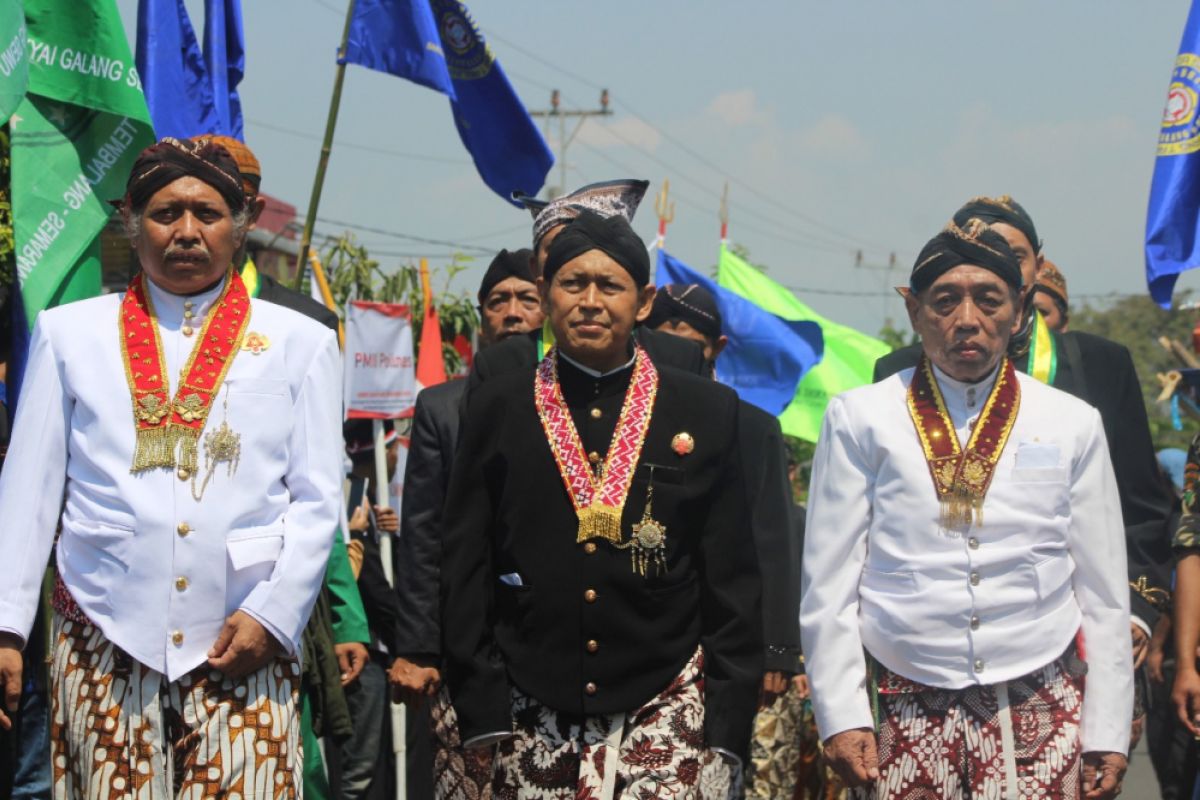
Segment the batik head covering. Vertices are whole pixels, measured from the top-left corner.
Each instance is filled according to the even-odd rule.
[[[534,217],[532,248],[536,251],[538,244],[548,231],[557,226],[569,223],[587,209],[603,217],[619,215],[631,222],[649,185],[647,180],[619,179],[605,182],[593,183],[548,202],[535,199],[520,193],[514,193],[513,198],[524,205]]]
[[[184,177],[194,177],[210,185],[222,196],[233,213],[242,211],[246,204],[241,175],[235,160],[225,148],[218,144],[202,139],[195,140],[168,137],[143,150],[136,160],[127,183],[122,205],[131,210],[142,210],[154,194],[174,181]]]
[[[532,283],[536,281],[536,276],[532,265],[533,253],[530,249],[520,249],[512,251],[503,249],[493,260],[485,273],[480,285],[477,296],[479,304],[482,305],[493,288],[506,279],[514,277]]]
[[[718,339],[722,333],[722,318],[715,299],[709,291],[698,284],[669,284],[658,288],[651,312],[645,323],[646,327],[656,329],[669,322],[685,322],[701,334],[712,339]]]
[[[1036,290],[1048,294],[1057,300],[1065,310],[1068,304],[1068,296],[1067,283],[1064,276],[1054,263],[1048,260],[1044,260],[1036,281]]]
[[[201,138],[219,145],[225,148],[235,161],[242,180],[244,193],[249,197],[257,195],[261,186],[262,174],[260,163],[250,148],[244,143],[232,137],[215,134],[207,134]]]
[[[955,267],[966,264],[976,266],[991,271],[1015,289],[1020,289],[1022,280],[1018,259],[1004,238],[981,220],[971,219],[962,227],[952,221],[926,244],[918,256],[910,276],[910,289],[915,292],[920,292],[927,288],[939,277]]]
[[[997,197],[978,196],[971,199],[956,212],[953,218],[954,222],[962,228],[971,219],[979,219],[988,224],[1001,223],[1007,224],[1022,232],[1028,240],[1036,253],[1040,253],[1042,246],[1032,219],[1023,207],[1007,194]]]
[[[589,210],[584,210],[556,236],[550,247],[544,268],[543,277],[549,282],[560,268],[573,259],[593,250],[600,250],[614,260],[628,272],[638,287],[644,287],[650,283],[650,269],[649,258],[645,244],[632,228],[625,216],[619,215],[606,218]]]

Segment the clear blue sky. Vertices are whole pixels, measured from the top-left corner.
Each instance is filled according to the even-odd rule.
[[[877,295],[883,286],[904,283],[914,254],[966,198],[979,194],[1011,193],[1033,214],[1049,256],[1067,275],[1072,296],[1144,292],[1142,241],[1146,201],[1163,101],[1189,4],[1183,0],[1076,0],[961,3],[945,0],[721,3],[710,0],[594,3],[478,0],[468,5],[527,107],[546,107],[551,88],[561,89],[567,107],[595,107],[602,86],[613,96],[613,117],[587,122],[568,151],[568,187],[625,175],[670,182],[677,216],[668,233],[668,250],[701,270],[716,262],[720,186],[730,179],[731,239],[748,247],[753,259],[822,313],[873,334],[885,316],[903,316],[899,301]],[[490,250],[528,246],[528,215],[505,204],[481,183],[456,135],[445,97],[396,78],[350,66],[321,217]],[[248,142],[264,163],[264,189],[304,209],[307,203],[328,105],[346,0],[252,0],[243,4],[249,63],[241,91]],[[451,248],[373,234],[360,235],[386,266],[422,253],[443,264]],[[656,229],[652,196],[648,196],[635,225],[649,241]],[[854,253],[861,248],[869,264],[884,265],[895,251],[897,271],[854,269]],[[489,258],[482,254],[457,285],[472,290]],[[117,0],[133,41],[137,0]],[[203,28],[202,2],[187,0],[196,29]],[[811,290],[865,292],[864,297],[821,294]],[[1194,272],[1179,285],[1200,288]]]

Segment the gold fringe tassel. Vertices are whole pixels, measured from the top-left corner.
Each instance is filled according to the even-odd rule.
[[[945,530],[970,525],[973,521],[978,526],[983,524],[982,511],[983,499],[962,491],[953,490],[940,499],[940,523]]]
[[[620,543],[622,539],[621,530],[621,509],[598,502],[578,512],[579,524],[577,539],[578,544],[594,538],[604,539],[613,543]]]
[[[194,474],[198,465],[198,443],[200,432],[192,429],[173,425],[137,431],[134,459],[130,472],[137,473],[161,467],[185,469]]]

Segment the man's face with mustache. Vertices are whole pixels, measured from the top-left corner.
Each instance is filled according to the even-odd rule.
[[[142,214],[139,233],[133,244],[141,266],[151,280],[164,290],[177,294],[197,293],[217,283],[229,268],[244,235],[236,224],[228,204],[215,188],[196,178],[188,176],[174,181],[152,196]]]

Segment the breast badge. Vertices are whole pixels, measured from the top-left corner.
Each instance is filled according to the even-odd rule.
[[[248,332],[245,337],[241,349],[249,352],[257,356],[270,347],[270,339],[263,334],[255,332]]]
[[[695,446],[695,442],[692,436],[686,432],[680,432],[675,435],[671,442],[671,448],[679,457],[683,457],[693,452]]]

